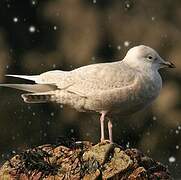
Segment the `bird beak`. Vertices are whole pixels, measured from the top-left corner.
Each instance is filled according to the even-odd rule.
[[[172,68],[176,68],[176,67],[173,63],[168,61],[163,61],[165,62],[161,62],[160,65],[164,67]]]

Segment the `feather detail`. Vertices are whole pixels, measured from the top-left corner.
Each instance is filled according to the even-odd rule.
[[[50,101],[54,101],[52,100],[55,99],[53,94],[41,93],[30,93],[28,94],[23,94],[21,95],[24,101],[24,102],[29,103],[45,103]]]
[[[56,85],[48,84],[0,84],[0,87],[7,87],[21,90],[29,92],[37,93],[46,92],[54,90],[58,89],[57,88],[57,86]]]

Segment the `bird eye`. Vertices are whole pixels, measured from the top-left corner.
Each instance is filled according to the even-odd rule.
[[[151,60],[153,57],[149,55],[148,58],[149,59]]]

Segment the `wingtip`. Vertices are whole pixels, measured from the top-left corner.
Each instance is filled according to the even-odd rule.
[[[5,74],[6,77],[20,77],[22,75],[17,75],[9,74]]]
[[[37,82],[39,75],[29,75],[31,76],[25,75],[18,75],[6,74],[5,76],[9,77],[13,77],[17,78],[24,79],[32,81]]]

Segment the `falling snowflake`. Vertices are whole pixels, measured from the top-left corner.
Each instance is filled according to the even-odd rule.
[[[56,30],[57,30],[57,26],[54,26],[53,29]]]
[[[177,159],[173,156],[170,156],[172,157],[168,157],[170,158],[168,159],[170,163],[174,163],[176,160]]]
[[[35,26],[30,26],[29,28],[29,32],[34,33],[36,30]]]
[[[129,41],[125,41],[124,44],[125,47],[127,47],[131,44],[130,43]]]
[[[13,22],[17,23],[19,20],[17,17],[14,17],[13,20]]]
[[[130,142],[127,142],[126,147],[129,148],[130,146]]]
[[[16,154],[16,151],[14,150],[12,150],[12,154]]]
[[[180,148],[179,145],[176,145],[176,149],[178,150]]]
[[[130,8],[130,4],[128,3],[125,4],[126,8]]]
[[[93,3],[96,4],[97,0],[93,0]]]
[[[145,135],[150,136],[150,132],[149,131],[145,133],[147,134]]]
[[[152,18],[151,16],[151,20],[154,21],[155,19],[154,15]]]
[[[95,61],[95,57],[94,56],[90,59],[93,61]]]
[[[51,112],[50,116],[51,114],[52,118],[54,116],[54,112]]]
[[[116,49],[121,50],[121,46],[120,45],[116,47],[118,48]]]
[[[36,0],[32,0],[31,3],[33,6],[37,4],[37,1]]]

